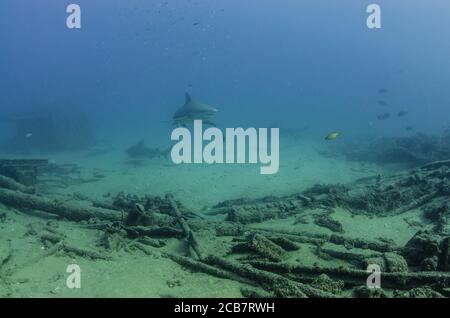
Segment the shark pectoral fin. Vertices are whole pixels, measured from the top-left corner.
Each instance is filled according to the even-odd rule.
[[[218,126],[214,123],[208,120],[203,120],[203,124],[208,125],[215,127],[216,127]]]

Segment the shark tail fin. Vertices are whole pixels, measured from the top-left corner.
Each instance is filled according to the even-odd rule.
[[[186,104],[192,101],[192,99],[189,93],[187,91],[185,94],[185,104]]]

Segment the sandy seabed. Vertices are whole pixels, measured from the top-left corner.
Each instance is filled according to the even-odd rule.
[[[47,249],[35,235],[42,231],[53,231],[65,234],[65,242],[90,250],[98,248],[98,230],[85,229],[70,221],[47,219],[0,206],[0,213],[4,216],[0,224],[0,260],[9,248],[12,252],[11,257],[0,270],[0,296],[5,297],[242,297],[241,291],[242,283],[188,270],[156,252],[149,255],[138,251],[131,253],[125,250],[108,251],[113,260],[91,260],[86,258],[55,254],[47,255]],[[240,198],[258,198],[270,195],[280,196],[300,192],[317,183],[325,184],[346,183],[369,176],[391,173],[376,165],[351,162],[338,158],[325,157],[318,152],[327,145],[323,143],[301,142],[285,140],[280,155],[280,171],[274,175],[259,175],[259,165],[175,165],[163,158],[149,160],[141,165],[127,164],[124,151],[116,150],[94,156],[84,153],[56,155],[51,158],[57,163],[75,163],[79,166],[81,175],[86,179],[101,176],[94,181],[82,183],[68,183],[67,187],[49,186],[47,190],[56,196],[82,196],[94,200],[102,200],[107,195],[113,196],[121,191],[141,196],[148,194],[162,196],[169,192],[191,210],[201,214],[213,205],[225,200]],[[344,210],[338,208],[332,216],[343,225],[346,236],[373,239],[381,237],[391,239],[400,245],[405,244],[417,230],[405,218],[416,218],[413,212],[392,217],[370,218],[362,215],[355,216]],[[313,224],[294,224],[294,217],[259,222],[254,227],[281,230],[310,231],[316,233],[333,233],[327,229]],[[317,257],[311,247],[301,249],[289,255],[289,261],[310,265],[338,266],[345,264],[336,259],[326,260]],[[69,264],[79,264],[82,274],[80,290],[66,288],[66,269]],[[183,241],[169,238],[163,250],[175,253],[183,252]],[[213,242],[199,235],[199,239],[206,249],[216,249],[230,241],[225,237]],[[224,216],[204,216],[213,220],[221,220]]]

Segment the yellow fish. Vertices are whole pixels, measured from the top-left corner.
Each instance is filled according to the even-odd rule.
[[[334,131],[336,132],[332,132],[328,134],[325,138],[325,140],[330,140],[328,141],[335,140],[340,134],[341,133]]]

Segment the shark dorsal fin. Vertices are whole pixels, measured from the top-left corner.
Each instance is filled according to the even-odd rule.
[[[185,104],[187,104],[191,102],[192,100],[192,99],[189,93],[187,91],[185,94]]]

